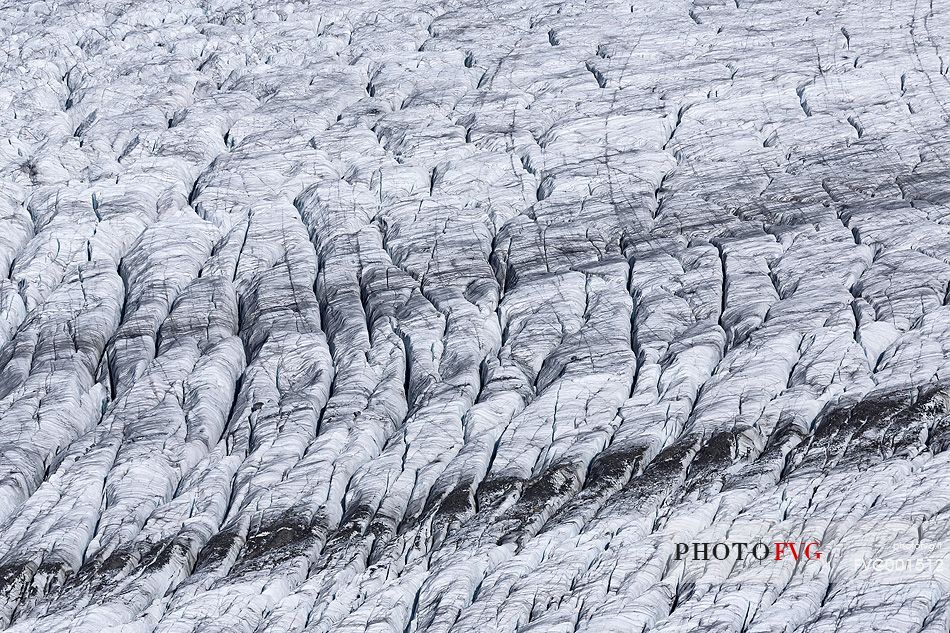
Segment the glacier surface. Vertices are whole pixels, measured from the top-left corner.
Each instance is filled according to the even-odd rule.
[[[462,632],[947,632],[950,621],[950,6],[931,0],[538,0],[15,0],[0,9],[0,629],[13,633]],[[677,560],[678,543],[816,541],[823,545],[820,560]]]

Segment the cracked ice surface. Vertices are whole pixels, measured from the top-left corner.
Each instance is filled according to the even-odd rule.
[[[621,2],[152,0],[116,2],[9,2],[0,11],[0,627],[10,632],[310,632],[945,631],[950,629],[950,199],[950,9],[942,3],[904,0]],[[826,550],[883,559],[905,553],[944,564],[885,570],[832,554],[819,561],[677,561],[676,542],[820,540]]]

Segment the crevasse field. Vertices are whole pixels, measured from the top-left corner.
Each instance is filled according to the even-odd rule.
[[[944,0],[514,1],[10,0],[0,8],[0,629],[12,633],[510,632],[946,633],[950,622],[950,8]],[[770,543],[769,557],[697,557],[695,543]],[[820,543],[820,557],[781,555],[776,542]]]

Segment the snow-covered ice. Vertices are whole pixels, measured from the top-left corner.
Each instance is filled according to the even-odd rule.
[[[15,633],[502,632],[946,632],[950,628],[950,153],[950,5],[916,0],[540,0],[119,0],[14,0],[0,8],[0,627]],[[678,543],[820,541],[822,559],[678,559]]]

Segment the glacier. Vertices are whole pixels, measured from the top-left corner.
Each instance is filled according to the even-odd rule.
[[[933,633],[950,631],[950,58],[950,6],[931,0],[539,0],[12,0],[0,10],[0,630],[18,633],[500,632]],[[680,543],[821,543],[819,559],[677,557]]]

